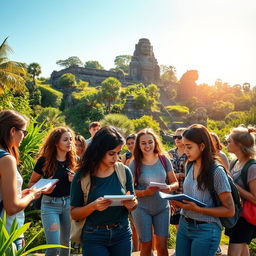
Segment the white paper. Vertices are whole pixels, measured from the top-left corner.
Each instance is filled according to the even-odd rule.
[[[49,188],[59,181],[58,179],[41,179],[37,181],[31,188],[37,188],[35,189],[45,190],[49,189]]]
[[[130,200],[134,198],[134,195],[106,195],[105,194],[104,199],[110,199],[112,202],[113,203],[109,206],[121,206],[124,205],[120,202],[126,200]]]
[[[158,187],[160,189],[164,189],[168,188],[168,185],[165,183],[151,182],[150,182],[149,186],[152,187]]]

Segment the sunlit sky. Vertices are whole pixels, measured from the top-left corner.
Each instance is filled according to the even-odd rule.
[[[9,35],[8,43],[12,48],[14,52],[9,55],[10,59],[27,63],[38,62],[42,68],[41,76],[49,77],[52,71],[62,69],[56,64],[56,60],[65,59],[71,56],[77,56],[84,62],[90,60],[98,60],[107,69],[114,67],[115,56],[126,54],[132,55],[136,44],[140,38],[148,38],[152,43],[155,55],[159,64],[176,66],[178,79],[188,70],[195,69],[199,71],[199,79],[197,83],[207,83],[211,85],[219,78],[232,85],[238,83],[248,82],[256,86],[256,0],[92,0],[0,0],[1,13],[0,18],[0,43]]]

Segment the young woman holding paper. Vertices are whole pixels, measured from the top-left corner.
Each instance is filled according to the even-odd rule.
[[[56,184],[46,191],[43,191],[43,195],[41,205],[41,216],[47,244],[59,244],[69,246],[70,228],[70,216],[69,212],[70,202],[70,186],[74,175],[73,171],[76,167],[76,151],[74,143],[74,137],[73,132],[70,128],[64,127],[60,127],[54,129],[47,137],[39,153],[39,157],[31,177],[29,184],[30,187],[35,184],[40,178],[56,179],[60,180]],[[70,255],[70,250],[68,249],[51,248],[46,250],[46,256],[56,255],[59,253],[63,256]]]
[[[173,205],[182,208],[178,231],[176,241],[176,256],[192,256],[203,255],[214,256],[218,248],[221,236],[221,231],[222,227],[220,222],[219,217],[232,217],[234,214],[234,204],[231,193],[231,189],[224,169],[220,166],[214,169],[212,167],[215,161],[221,162],[213,145],[211,136],[208,131],[203,125],[196,124],[191,126],[183,132],[183,143],[185,146],[185,152],[187,156],[190,168],[187,170],[187,174],[183,184],[183,189],[184,193],[206,204],[206,207],[201,207],[192,202],[186,201],[181,202],[175,201],[171,201]],[[214,188],[222,204],[221,206],[215,207],[209,191],[212,190],[211,184],[215,184]],[[212,183],[211,178],[215,181]]]
[[[28,121],[26,117],[12,110],[5,110],[0,112],[0,206],[0,217],[2,218],[5,210],[7,215],[6,224],[7,229],[9,232],[15,217],[19,228],[24,224],[25,217],[23,210],[35,199],[40,197],[41,193],[39,190],[33,189],[26,189],[22,190],[23,179],[17,168],[17,164],[19,163],[19,155],[18,148],[27,133],[26,128]],[[17,250],[21,249],[23,244],[23,237],[21,237],[14,241]]]
[[[162,147],[159,139],[152,129],[147,128],[140,131],[137,135],[134,151],[134,161],[129,165],[135,177],[135,190],[139,202],[138,207],[132,214],[141,244],[141,256],[150,256],[152,248],[152,227],[153,227],[156,240],[156,244],[157,254],[160,256],[168,256],[167,244],[167,240],[169,233],[169,226],[170,216],[169,203],[167,200],[160,198],[159,191],[170,193],[178,188],[178,183],[173,170],[170,160],[164,156],[165,152]],[[150,186],[150,182],[166,183],[168,184],[165,189],[160,189],[156,186]]]
[[[112,203],[110,199],[104,199],[104,195],[117,195],[134,194],[133,182],[132,175],[129,168],[120,163],[126,182],[125,188],[121,185],[122,183],[118,177],[116,168],[119,168],[117,164],[122,147],[125,142],[123,137],[117,131],[114,127],[107,126],[100,129],[95,135],[92,141],[89,145],[81,161],[79,170],[76,174],[72,182],[71,191],[71,217],[75,220],[79,220],[86,219],[82,234],[83,255],[90,256],[131,256],[131,231],[128,219],[128,213],[134,209],[137,205],[137,201],[135,197],[129,200],[122,201],[122,206],[109,207]],[[90,174],[90,188],[87,202],[84,202],[84,194],[81,185],[81,179]]]

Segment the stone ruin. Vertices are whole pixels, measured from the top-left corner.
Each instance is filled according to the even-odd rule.
[[[148,39],[143,38],[139,40],[138,44],[135,45],[135,50],[130,63],[129,68],[129,74],[127,75],[120,71],[116,72],[91,68],[88,68],[76,66],[72,66],[62,70],[58,71],[53,71],[50,80],[51,84],[55,87],[59,79],[63,74],[67,73],[71,73],[75,75],[79,79],[83,81],[87,81],[92,86],[99,86],[103,80],[109,77],[114,77],[121,81],[122,85],[125,86],[136,83],[142,83],[146,85],[152,83],[156,84],[160,82],[160,69],[156,59],[153,52],[153,47]]]

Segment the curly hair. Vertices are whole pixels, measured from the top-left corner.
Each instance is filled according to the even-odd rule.
[[[71,134],[73,142],[71,145],[71,151],[67,152],[66,159],[68,166],[68,168],[73,169],[75,169],[76,165],[76,151],[74,143],[74,134],[72,130],[70,128],[66,127],[60,127],[53,129],[46,138],[40,150],[38,158],[43,157],[45,158],[45,162],[43,167],[42,169],[46,177],[48,177],[52,176],[55,172],[57,168],[57,149],[56,144],[60,141],[61,137],[65,132],[69,132]]]

